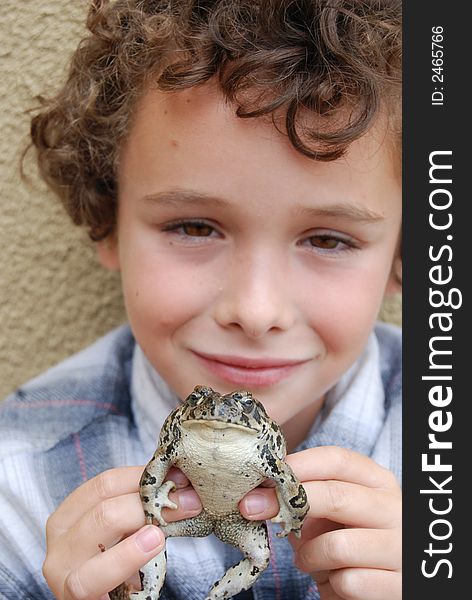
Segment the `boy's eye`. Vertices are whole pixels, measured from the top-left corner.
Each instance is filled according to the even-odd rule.
[[[190,237],[211,237],[215,232],[215,228],[203,221],[178,221],[166,225],[162,230],[169,232],[174,232],[183,236]]]
[[[337,249],[342,242],[340,240],[330,236],[324,236],[321,235],[317,236],[313,236],[309,238],[310,244],[315,247],[329,250],[333,249]]]
[[[210,235],[213,231],[212,227],[204,223],[196,223],[189,222],[191,223],[185,223],[180,226],[181,229],[186,235],[194,237],[206,237]]]
[[[348,252],[356,249],[360,246],[351,238],[337,233],[332,232],[320,233],[309,236],[302,240],[301,244],[306,247],[315,251],[328,254],[338,254]]]

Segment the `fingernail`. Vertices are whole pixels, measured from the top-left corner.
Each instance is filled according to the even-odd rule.
[[[149,525],[137,535],[135,540],[136,544],[140,550],[147,553],[154,550],[162,544],[162,536],[156,527]]]
[[[244,499],[244,506],[247,516],[254,517],[266,512],[269,506],[267,501],[267,497],[263,494],[256,493],[252,493]]]
[[[181,509],[191,512],[196,511],[200,511],[202,507],[201,502],[196,492],[192,489],[187,489],[179,491],[178,496],[178,504]]]

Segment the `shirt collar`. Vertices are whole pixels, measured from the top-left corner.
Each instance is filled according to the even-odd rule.
[[[167,416],[179,405],[180,401],[177,395],[151,365],[141,348],[136,344],[134,351],[132,368],[131,385],[132,409],[134,418],[147,460],[151,457],[156,448],[160,430]]]
[[[385,394],[381,377],[379,347],[376,335],[372,331],[362,354],[327,394],[325,402],[312,427],[308,437],[296,450],[299,450],[320,445],[337,445],[353,449],[368,456],[372,454],[385,420]]]

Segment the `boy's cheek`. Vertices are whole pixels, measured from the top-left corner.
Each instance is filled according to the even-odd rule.
[[[308,316],[310,326],[323,342],[327,355],[349,355],[353,360],[357,357],[365,343],[375,322],[382,299],[383,290],[377,289],[377,297],[373,296],[368,285],[367,286],[360,277],[358,281],[353,281],[352,285],[329,294],[321,307]]]

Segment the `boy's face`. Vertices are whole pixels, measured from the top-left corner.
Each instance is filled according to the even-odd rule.
[[[119,207],[116,244],[102,243],[98,250],[104,265],[121,270],[125,301],[132,330],[149,360],[181,398],[189,394],[196,384],[208,385],[223,393],[240,388],[251,389],[280,424],[286,424],[296,415],[312,414],[326,393],[361,353],[374,323],[391,274],[401,223],[401,190],[388,143],[381,144],[383,132],[375,129],[367,136],[352,144],[346,157],[330,163],[317,162],[300,155],[270,122],[235,117],[233,108],[225,103],[211,85],[170,94],[150,91],[140,103],[119,163]]]

